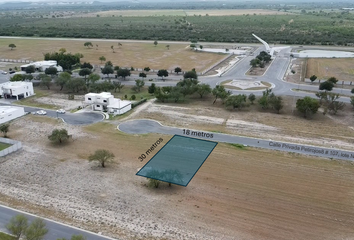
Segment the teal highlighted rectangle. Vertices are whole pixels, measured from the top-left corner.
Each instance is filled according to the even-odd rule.
[[[215,142],[199,139],[176,135],[170,139],[163,148],[152,157],[150,161],[145,164],[136,174],[137,175],[162,181],[183,186],[187,186],[202,165],[217,145],[217,142]]]

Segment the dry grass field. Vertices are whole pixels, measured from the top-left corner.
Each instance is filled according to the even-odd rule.
[[[0,39],[0,58],[12,59],[35,60],[33,61],[43,60],[43,53],[57,51],[61,48],[65,48],[67,52],[76,53],[81,53],[85,56],[80,62],[89,62],[92,64],[100,64],[99,57],[103,56],[114,64],[123,67],[129,67],[140,68],[149,67],[152,69],[163,69],[174,70],[175,67],[180,67],[184,70],[190,70],[195,67],[198,72],[204,70],[226,56],[226,55],[211,53],[191,51],[187,44],[171,44],[168,50],[165,44],[160,43],[156,46],[152,43],[137,43],[121,42],[122,46],[118,46],[119,40],[101,41],[103,40],[91,41],[94,46],[93,48],[84,47],[85,39],[60,40],[38,39]],[[13,50],[7,47],[10,43],[14,43],[17,47]],[[112,45],[114,49],[114,54],[111,48]]]
[[[252,14],[263,15],[284,15],[290,13],[285,12],[281,12],[272,10],[256,9],[231,9],[223,10],[211,9],[206,10],[114,10],[97,12],[93,13],[87,13],[80,16],[87,17],[96,17],[98,13],[102,17],[123,16],[187,16],[200,15],[219,16],[240,15],[247,14],[254,15]]]
[[[337,58],[335,59],[309,59],[308,62],[307,69],[306,78],[310,78],[310,76],[315,75],[320,79],[326,79],[330,77],[335,77],[341,81],[354,81],[354,67],[353,69],[354,62],[354,58]]]
[[[354,235],[354,190],[354,167],[351,162],[330,160],[280,152],[249,148],[239,149],[227,144],[219,144],[186,188],[164,184],[158,189],[149,189],[146,185],[147,180],[135,175],[137,169],[143,166],[148,159],[144,162],[138,161],[138,156],[145,151],[161,136],[166,143],[172,136],[154,134],[130,135],[119,132],[113,122],[104,122],[85,127],[72,127],[46,117],[30,115],[15,121],[8,136],[23,142],[24,150],[1,160],[0,202],[46,216],[122,239],[295,239],[352,239]],[[193,106],[183,106],[165,105],[164,123],[168,125],[181,125],[206,130],[213,127],[200,117],[205,116],[209,121],[228,116],[230,120],[243,119],[242,115],[254,118],[246,113],[232,113],[221,110],[213,114],[208,107],[199,103]],[[115,163],[108,165],[106,169],[98,168],[95,163],[89,164],[86,159],[90,153],[99,148],[110,149],[116,156]],[[56,146],[49,143],[46,137],[54,127],[66,127],[73,135],[74,141],[62,146]],[[270,124],[274,125],[290,116],[271,114],[259,114],[259,119],[248,120],[253,129],[259,129],[254,121],[260,126],[260,119],[273,117],[273,121],[264,120],[263,125]],[[303,131],[307,130],[319,121],[326,126],[331,121],[315,120],[297,121],[295,116],[291,123],[304,126]],[[151,119],[157,105],[152,104],[148,109],[144,104],[133,118],[139,118],[150,114]],[[187,108],[182,111],[190,116],[180,116],[182,108]],[[157,112],[155,119],[161,120]]]

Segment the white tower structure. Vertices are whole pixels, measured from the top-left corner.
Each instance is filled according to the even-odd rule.
[[[273,48],[270,47],[269,44],[262,39],[257,36],[254,34],[252,34],[255,38],[261,42],[265,47],[267,52],[272,56],[273,56],[274,52]]]

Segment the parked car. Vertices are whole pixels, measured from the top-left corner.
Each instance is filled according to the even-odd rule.
[[[42,110],[40,110],[36,112],[36,114],[41,115],[46,115],[47,114],[46,111]]]
[[[6,75],[8,73],[5,71],[1,71],[2,74]]]
[[[66,110],[65,112],[65,109],[60,109],[55,111],[58,113],[65,114]]]

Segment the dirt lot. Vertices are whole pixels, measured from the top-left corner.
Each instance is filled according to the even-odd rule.
[[[89,62],[96,65],[101,64],[99,57],[104,56],[108,62],[109,60],[115,65],[122,67],[129,67],[140,68],[149,67],[152,69],[163,69],[174,70],[175,67],[181,67],[183,71],[188,71],[195,68],[199,73],[225,57],[224,55],[212,53],[193,51],[187,45],[179,44],[171,44],[168,50],[165,44],[160,43],[155,47],[153,43],[132,43],[121,41],[122,46],[118,47],[118,41],[111,40],[107,41],[98,40],[92,41],[93,48],[84,47],[85,40],[50,40],[28,39],[0,39],[0,59],[17,59],[39,61],[43,60],[43,53],[59,51],[58,50],[64,47],[68,52],[75,53],[81,53],[85,56],[80,62]],[[7,47],[10,43],[14,43],[17,47],[13,50]],[[112,44],[114,48],[114,54],[111,48]],[[19,63],[18,66],[22,65],[25,63]],[[96,49],[96,43],[98,46]]]
[[[23,142],[23,150],[0,160],[0,202],[46,216],[122,239],[322,239],[354,239],[354,166],[351,162],[330,160],[280,152],[248,148],[239,149],[227,144],[219,144],[187,187],[162,185],[160,189],[149,189],[146,185],[146,179],[136,176],[137,169],[147,163],[138,161],[138,156],[151,146],[161,136],[166,143],[172,136],[152,134],[140,135],[127,135],[116,130],[117,121],[109,121],[85,127],[69,126],[46,117],[29,115],[12,123],[9,137]],[[149,118],[158,120],[167,125],[204,130],[209,130],[276,139],[285,139],[323,145],[335,144],[353,149],[353,123],[352,112],[334,117],[318,115],[309,121],[292,115],[288,104],[283,114],[263,113],[253,110],[237,112],[230,112],[220,108],[220,103],[211,104],[212,98],[192,105],[159,104],[150,102],[137,108],[128,118]],[[86,160],[89,154],[100,148],[110,149],[116,155],[115,162],[102,169],[95,163],[90,163]],[[51,145],[46,138],[54,127],[66,127],[75,140],[61,146]]]
[[[316,75],[319,79],[326,79],[330,77],[335,77],[341,81],[353,81],[354,73],[353,65],[354,63],[354,59],[350,58],[346,58],[340,59],[341,58],[338,58],[334,59],[309,59],[308,62],[307,69],[306,78],[310,78],[312,75]]]

